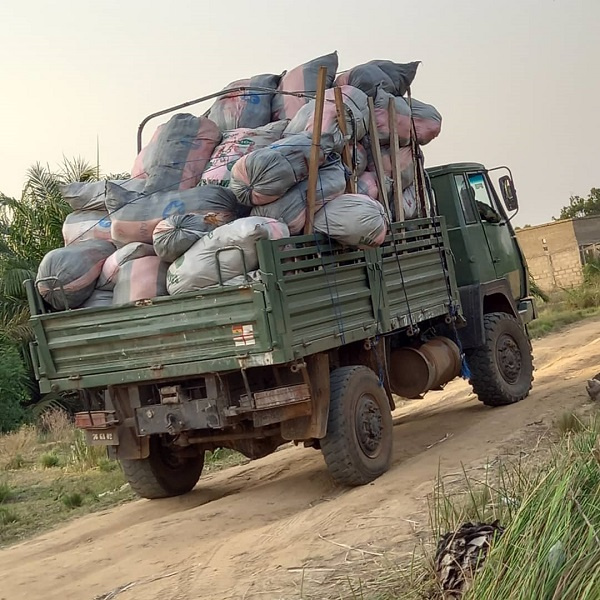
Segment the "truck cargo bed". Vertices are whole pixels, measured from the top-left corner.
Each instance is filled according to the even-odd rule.
[[[393,331],[447,313],[451,302],[457,300],[451,261],[447,260],[448,247],[443,218],[394,223],[383,247],[372,250],[346,249],[322,236],[304,236],[258,243],[260,280],[237,286],[218,286],[183,295],[165,297],[113,307],[33,314],[32,323],[36,337],[32,351],[42,391],[92,388],[127,383],[165,380],[263,365],[284,363],[303,356]]]

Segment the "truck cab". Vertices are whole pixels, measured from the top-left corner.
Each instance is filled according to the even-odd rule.
[[[484,315],[496,312],[507,313],[520,320],[525,326],[536,317],[535,305],[529,293],[529,280],[524,256],[517,241],[511,220],[518,209],[518,202],[510,171],[504,167],[489,170],[481,163],[455,163],[429,168],[427,172],[439,214],[445,217],[455,272],[463,310],[468,314],[467,325],[459,331],[464,350],[475,348],[484,344]],[[501,200],[493,184],[490,174],[504,168],[509,174],[500,178]]]

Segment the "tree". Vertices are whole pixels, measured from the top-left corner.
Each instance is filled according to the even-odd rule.
[[[559,219],[563,219],[578,218],[587,216],[600,215],[600,188],[592,188],[588,196],[585,198],[578,196],[572,196],[570,199],[569,205],[562,208],[560,214]]]
[[[96,179],[96,169],[82,159],[64,160],[57,171],[51,171],[49,167],[38,163],[29,168],[20,200],[0,194],[0,346],[17,349],[29,374],[29,385],[31,396],[37,400],[38,393],[28,349],[28,345],[33,336],[28,321],[30,316],[27,298],[23,283],[27,279],[35,279],[39,264],[47,252],[63,245],[62,230],[63,220],[72,211],[60,193],[60,184],[76,181],[91,181]]]

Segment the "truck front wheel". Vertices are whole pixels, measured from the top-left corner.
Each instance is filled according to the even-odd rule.
[[[467,351],[467,361],[471,374],[469,382],[481,402],[492,407],[512,404],[525,398],[531,389],[533,378],[533,361],[530,342],[524,329],[516,318],[506,313],[495,312],[484,316],[485,345],[481,347]]]
[[[202,451],[198,456],[188,457],[180,456],[172,449],[168,445],[164,445],[158,436],[152,436],[149,441],[150,449],[149,456],[144,459],[134,460],[124,459],[120,461],[126,478],[132,489],[141,497],[152,499],[171,497],[184,494],[193,489],[200,477],[204,464],[204,455]]]
[[[349,366],[336,369],[331,375],[330,404],[326,436],[320,440],[320,446],[329,471],[336,482],[353,486],[367,484],[386,472],[390,465],[392,453],[393,426],[389,402],[385,391],[374,372],[365,366]]]

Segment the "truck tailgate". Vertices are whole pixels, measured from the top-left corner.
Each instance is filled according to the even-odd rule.
[[[264,295],[260,284],[241,287],[223,287],[186,295],[167,297],[126,305],[93,309],[82,309],[32,316],[32,323],[37,340],[32,353],[39,373],[42,392],[83,388],[184,376],[240,368],[239,359],[247,360],[252,355],[259,355],[258,364],[268,364],[272,342],[265,316]]]

